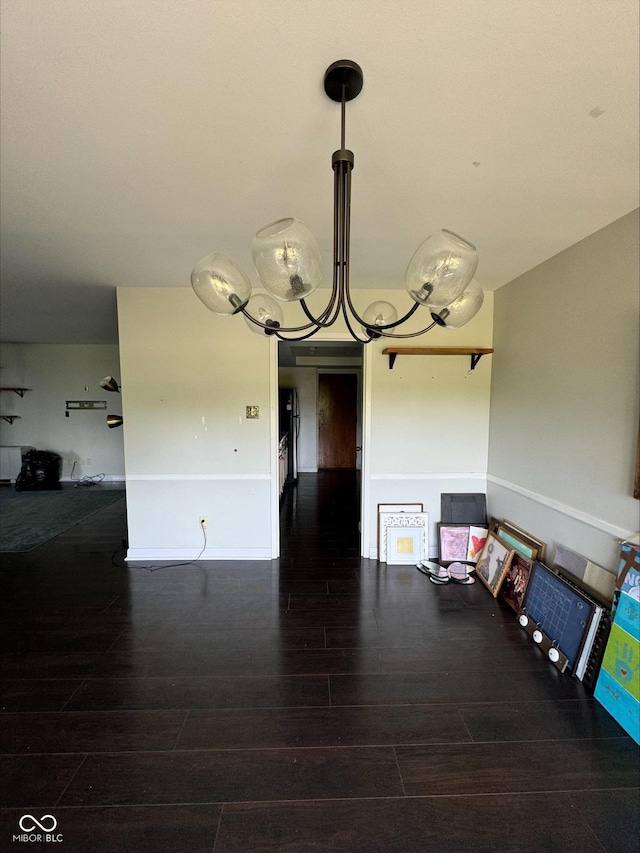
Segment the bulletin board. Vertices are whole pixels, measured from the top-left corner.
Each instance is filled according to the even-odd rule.
[[[541,563],[535,563],[529,582],[523,604],[522,610],[549,638],[563,653],[567,657],[569,667],[573,667],[577,661],[588,629],[595,611],[595,604],[568,585],[559,577]]]

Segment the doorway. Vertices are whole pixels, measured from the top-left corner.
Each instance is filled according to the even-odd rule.
[[[363,346],[353,341],[279,342],[278,344],[278,392],[280,399],[294,393],[296,417],[295,422],[295,480],[288,479],[279,497],[279,514],[280,554],[287,551],[287,524],[282,524],[284,512],[289,513],[298,493],[302,490],[307,501],[310,497],[310,490],[322,490],[323,500],[331,500],[326,483],[338,483],[340,478],[323,476],[331,471],[348,473],[357,485],[357,510],[353,526],[355,535],[359,540],[360,489],[359,484],[362,464],[363,408]],[[277,434],[281,443],[283,438],[282,423],[279,418]]]

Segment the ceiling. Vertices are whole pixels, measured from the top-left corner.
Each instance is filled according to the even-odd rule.
[[[256,280],[250,245],[256,229],[287,214],[301,219],[314,231],[330,269],[332,230],[332,152],[340,146],[340,107],[323,95],[324,69],[336,59],[351,58],[364,68],[364,88],[347,109],[347,146],[354,151],[351,278],[354,288],[402,286],[406,265],[423,238],[445,226],[477,244],[480,260],[476,277],[484,288],[495,289],[638,206],[638,0],[199,0],[1,0],[2,209],[1,340],[18,342],[117,343],[115,287],[189,286],[190,269],[209,251],[226,251]]]

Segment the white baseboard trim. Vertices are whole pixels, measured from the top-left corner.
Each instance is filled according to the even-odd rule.
[[[298,473],[318,473],[318,468],[316,467],[300,467],[299,465],[298,469]]]
[[[255,481],[271,481],[271,475],[267,473],[259,474],[239,474],[231,473],[227,474],[207,473],[151,473],[147,474],[143,473],[128,473],[126,479],[131,482],[184,481],[246,481],[250,480]]]
[[[407,473],[371,474],[371,480],[461,480],[475,480],[486,481],[487,475],[483,473],[462,473],[458,472],[454,473],[445,472],[441,473]]]
[[[623,541],[630,539],[637,534],[633,531],[627,530],[576,508],[530,490],[511,482],[492,475],[487,475],[487,481],[524,497],[550,509],[565,515]]]
[[[124,562],[174,562],[202,560],[226,561],[272,560],[270,548],[244,548],[240,549],[226,548],[207,548],[202,554],[199,549],[141,549],[129,548]]]
[[[369,551],[369,559],[377,561],[378,559],[378,551],[377,547],[372,547]],[[438,554],[437,549],[429,548],[428,553],[428,560],[437,560]],[[382,564],[386,566],[386,563]]]

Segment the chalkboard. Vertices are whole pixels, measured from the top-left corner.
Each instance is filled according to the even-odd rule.
[[[541,563],[536,563],[530,578],[522,609],[563,653],[567,657],[569,666],[574,667],[595,611],[595,605],[571,587]]]

